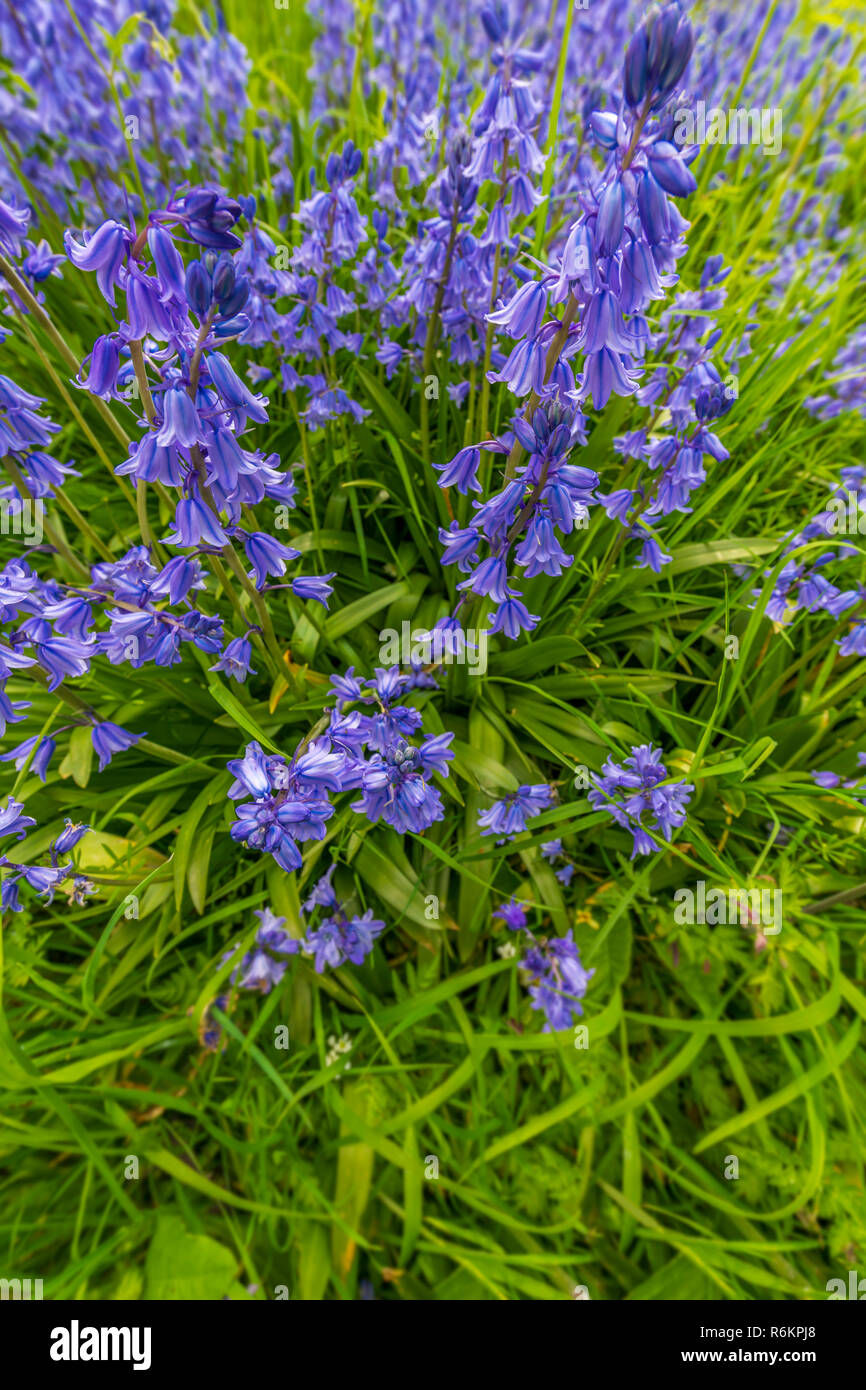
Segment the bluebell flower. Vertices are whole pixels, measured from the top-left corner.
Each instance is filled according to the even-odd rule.
[[[363,699],[363,689],[361,681],[354,674],[354,667],[349,667],[343,675],[334,675],[330,676],[331,693],[337,695],[337,709],[342,710],[347,704]]]
[[[21,814],[23,807],[23,803],[19,803],[9,796],[5,807],[0,806],[0,839],[13,834],[19,840],[24,839],[28,829],[37,823],[34,818]]]
[[[172,295],[182,303],[186,297],[186,288],[183,261],[175,246],[170,233],[163,227],[157,224],[150,224],[147,231],[147,241],[164,295]]]
[[[846,657],[851,655],[866,656],[866,622],[861,622],[854,625],[849,633],[842,638],[838,640],[840,655]]]
[[[19,209],[0,198],[0,248],[6,255],[18,260],[21,240],[26,236],[30,219],[29,209]]]
[[[527,822],[552,805],[553,795],[551,787],[546,784],[521,785],[516,792],[510,793],[486,810],[478,813],[478,821],[482,835],[494,834],[509,839],[513,838],[526,829]]]
[[[266,533],[252,532],[242,536],[245,553],[252,566],[249,577],[255,579],[257,589],[262,590],[269,574],[280,576],[284,574],[289,561],[299,558],[301,552],[285,545]]]
[[[627,396],[633,394],[637,377],[623,353],[605,347],[586,354],[578,397],[582,400],[591,395],[594,408],[602,409],[612,394]]]
[[[68,817],[64,824],[64,828],[56,838],[50,847],[51,859],[56,862],[56,856],[67,852],[77,845],[90,828],[86,823],[73,823]]]
[[[82,643],[88,640],[94,619],[92,602],[79,595],[72,595],[55,603],[43,604],[42,615],[51,621],[57,632],[73,638]],[[2,648],[0,648],[0,659],[2,659]],[[33,664],[27,661],[23,664]]]
[[[510,930],[517,931],[525,930],[527,924],[527,920],[525,904],[518,902],[512,897],[511,902],[503,903],[494,911],[492,915],[501,919]]]
[[[451,731],[436,735],[430,735],[425,738],[418,749],[421,765],[426,773],[435,772],[448,777],[448,763],[455,757],[450,745],[454,736]]]
[[[342,786],[342,775],[345,764],[345,760],[342,754],[331,752],[329,739],[323,738],[311,741],[305,752],[293,759],[290,771],[303,785],[338,792]]]
[[[238,637],[228,643],[216,664],[208,669],[212,671],[219,671],[234,679],[239,683],[243,683],[249,674],[257,674],[251,666],[252,655],[250,641],[245,637]]]
[[[271,988],[280,982],[286,970],[286,962],[273,959],[265,950],[255,950],[246,956],[234,974],[238,976],[237,982],[240,988],[259,991],[263,994],[269,993]]]
[[[837,788],[841,783],[842,779],[840,775],[829,771],[813,771],[810,774],[818,786],[825,790],[829,790]]]
[[[383,752],[375,752],[363,769],[361,776],[361,797],[351,808],[374,822],[383,819],[400,833],[421,833],[444,816],[440,793],[427,781],[434,771],[433,766],[425,766],[417,749],[398,736],[387,743]]]
[[[648,150],[649,167],[655,180],[664,191],[678,197],[684,197],[695,190],[697,186],[694,176],[689,169],[675,146],[665,141],[656,140]]]
[[[385,923],[375,918],[369,909],[361,915],[355,915],[349,919],[345,929],[343,947],[345,957],[354,964],[360,965],[373,949],[376,939],[384,929]]]
[[[648,75],[648,47],[646,26],[642,24],[635,29],[626,51],[623,72],[625,101],[630,108],[637,108],[643,103],[646,94]]]
[[[4,646],[0,644],[0,681],[6,681],[14,671],[24,670],[29,666],[35,666],[36,662],[35,657],[26,655],[26,652],[18,652],[11,646]]]
[[[656,574],[660,573],[664,565],[671,562],[672,557],[664,553],[656,539],[647,533],[640,530],[639,534],[643,541],[636,567],[648,567]]]
[[[599,198],[595,235],[598,255],[602,257],[611,256],[618,248],[623,232],[625,220],[625,193],[621,180],[616,178],[604,186]]]
[[[57,887],[68,877],[71,870],[71,864],[50,866],[30,865],[21,867],[19,877],[24,879],[35,892],[44,897],[48,903],[52,902]]]
[[[46,623],[40,623],[38,631],[31,629],[37,660],[49,675],[48,690],[54,691],[67,676],[81,677],[88,671],[94,644],[80,642],[73,638],[62,637],[51,632]],[[31,625],[25,624],[25,629]]]
[[[118,334],[109,334],[97,338],[91,353],[82,365],[79,381],[81,385],[92,393],[106,400],[117,397],[117,377],[120,364],[120,338]],[[81,377],[86,364],[88,369],[86,377]]]
[[[445,547],[445,552],[442,558],[442,565],[456,563],[460,571],[466,573],[475,561],[482,533],[477,527],[461,528],[455,520],[448,529],[439,528],[439,540]]]
[[[194,260],[186,267],[184,284],[185,294],[191,308],[200,321],[205,320],[211,307],[213,296],[213,286],[210,274],[203,260]]]
[[[336,969],[342,964],[345,957],[343,947],[344,935],[339,923],[331,919],[325,919],[318,927],[308,933],[306,939],[306,947],[313,956],[316,973],[322,973],[327,965]]]
[[[577,946],[573,940],[573,931],[569,930],[565,937],[552,939],[528,951],[520,963],[531,981],[528,992],[532,1000],[532,1008],[543,1011],[546,1019],[542,1032],[559,1031],[573,1027],[573,1019],[582,1015],[583,1010],[580,1002],[595,971],[586,969],[582,966]]]
[[[38,776],[44,784],[49,762],[56,748],[55,740],[47,737],[42,738],[37,735],[26,740],[14,748],[0,755],[0,761],[5,762],[13,761],[17,771],[22,769],[33,751],[33,756],[30,766],[30,771]]]
[[[683,827],[686,820],[686,807],[694,789],[693,785],[681,781],[660,785],[667,781],[667,770],[659,751],[651,745],[642,745],[634,748],[621,766],[609,758],[604,764],[601,776],[593,775],[588,798],[594,809],[603,809],[619,825],[630,830],[633,837],[632,857],[656,852],[658,847],[650,831],[670,842],[673,830]]]
[[[543,573],[553,576],[557,576],[572,564],[573,558],[565,552],[556,537],[551,518],[539,509],[532,518],[523,540],[515,553],[516,563],[525,569],[526,578],[533,578]]]
[[[529,281],[522,286],[504,307],[487,315],[487,321],[502,327],[513,339],[536,338],[543,322],[547,311],[547,295],[542,283]]]
[[[31,241],[25,241],[23,249],[24,254],[21,263],[22,274],[35,286],[51,277],[63,278],[59,268],[66,258],[62,255],[53,254],[47,240],[41,239],[38,244]]]
[[[120,268],[125,265],[129,248],[134,239],[129,229],[113,219],[105,221],[92,235],[85,235],[84,245],[79,245],[70,231],[64,232],[64,244],[69,258],[79,269],[96,272],[97,282],[104,298],[113,306],[115,302],[115,289],[120,283]]]
[[[614,519],[623,524],[627,523],[628,513],[633,505],[636,494],[632,489],[619,489],[607,495],[597,493],[597,499],[602,506],[609,518]]]
[[[459,591],[466,591],[490,597],[495,603],[502,604],[510,597],[513,591],[509,589],[507,570],[504,558],[491,556],[480,562],[469,578],[459,583],[457,587]]]
[[[238,376],[223,353],[211,351],[206,356],[207,370],[223,401],[232,411],[236,429],[244,429],[248,419],[261,423],[268,422],[267,410],[262,398],[251,393]]]
[[[115,753],[125,751],[147,735],[143,734],[133,734],[108,721],[101,721],[93,726],[91,733],[91,742],[99,760],[99,771],[103,770],[110,762]]]
[[[194,590],[200,590],[206,587],[201,565],[197,559],[182,556],[173,556],[148,584],[148,591],[151,598],[168,598],[173,606],[178,604]]]
[[[165,543],[187,548],[197,548],[203,545],[221,549],[228,544],[228,538],[218,519],[207,504],[196,495],[179,500],[176,510],[174,526],[164,539]]]
[[[532,631],[539,621],[539,617],[530,613],[518,596],[508,598],[498,606],[494,614],[487,614],[487,621],[491,624],[490,633],[503,632],[513,640],[523,631]]]
[[[190,191],[170,205],[170,216],[182,222],[191,238],[200,245],[217,250],[236,250],[241,244],[241,240],[231,229],[241,217],[242,210],[239,202],[226,196],[220,189],[201,187]]]
[[[254,799],[236,807],[236,820],[230,831],[232,838],[258,851],[271,854],[282,869],[293,871],[301,867],[303,860],[298,844],[306,841],[324,839],[326,823],[334,813],[334,807],[327,798],[327,792],[342,789],[345,754],[331,752],[329,739],[324,738],[311,742],[308,748],[297,753],[289,765],[278,755],[266,755],[255,741],[247,746],[243,759],[230,762],[228,767],[236,779],[227,794],[234,800],[248,794]]]
[[[163,422],[156,436],[157,446],[166,447],[175,444],[190,447],[204,441],[202,429],[194,404],[183,385],[167,389],[162,398],[162,408]]]
[[[469,490],[481,491],[481,485],[478,480],[477,473],[480,460],[480,450],[476,445],[461,449],[449,464],[435,464],[434,467],[440,471],[439,485],[444,488],[455,486],[462,495],[466,496]]]
[[[315,970],[321,974],[326,967],[336,968],[348,961],[360,966],[372,951],[376,940],[384,929],[384,923],[374,917],[370,908],[362,914],[350,914],[333,888],[332,879],[335,867],[333,863],[328,871],[317,883],[303,906],[304,913],[311,914],[322,908],[325,914],[316,926],[308,930],[301,946],[305,953],[313,956]]]
[[[236,780],[228,792],[229,797],[234,798],[247,794],[258,798],[270,793],[274,788],[285,788],[287,777],[285,761],[281,758],[269,758],[257,742],[253,741],[245,747],[244,758],[228,762],[228,770]]]
[[[303,600],[314,600],[327,609],[328,605],[328,600],[333,590],[329,581],[336,577],[336,572],[331,572],[322,576],[295,576],[291,582],[292,591],[295,596]]]

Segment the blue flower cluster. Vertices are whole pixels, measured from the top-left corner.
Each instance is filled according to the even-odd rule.
[[[283,870],[294,871],[301,867],[303,861],[299,845],[308,840],[322,840],[326,832],[326,823],[335,812],[327,793],[341,791],[344,759],[340,752],[332,752],[330,740],[323,738],[313,740],[288,763],[282,756],[265,754],[257,741],[248,744],[243,758],[229,762],[228,767],[235,779],[228,793],[230,799],[252,798],[235,807],[236,818],[230,832],[233,839],[258,851],[270,853]]]
[[[322,973],[326,967],[335,969],[347,962],[360,966],[374,948],[375,942],[385,927],[384,922],[375,919],[371,911],[350,914],[332,886],[332,878],[336,866],[332,864],[324,876],[319,879],[302,906],[302,914],[315,921],[302,937],[293,937],[285,928],[285,917],[275,915],[270,908],[255,911],[260,923],[253,947],[230,974],[230,983],[241,989],[266,993],[283,979],[289,956],[299,954],[312,960],[317,973]],[[235,948],[223,956],[224,963],[234,954]]]
[[[661,758],[661,751],[646,743],[634,748],[621,765],[609,758],[603,765],[601,777],[592,773],[588,798],[594,809],[605,811],[618,825],[631,832],[633,839],[632,857],[657,852],[661,847],[659,840],[670,842],[673,830],[681,828],[686,823],[686,808],[695,786],[682,781],[669,781],[666,767]]]
[[[722,302],[720,257],[707,264],[699,293],[683,297],[653,332],[646,317],[648,306],[677,281],[676,263],[686,250],[683,235],[687,228],[672,199],[685,196],[696,187],[688,166],[698,148],[680,150],[671,143],[671,116],[665,111],[685,70],[694,44],[689,22],[674,3],[651,12],[631,39],[622,78],[624,91],[618,112],[594,111],[588,118],[589,131],[607,163],[600,174],[588,158],[581,169],[583,211],[569,230],[554,264],[540,266],[541,278],[528,279],[486,320],[516,342],[507,360],[489,374],[490,381],[507,383],[517,397],[530,396],[528,408],[505,435],[463,448],[447,465],[438,465],[440,487],[482,492],[478,474],[482,450],[508,455],[503,488],[475,507],[471,526],[442,528],[443,561],[471,574],[459,589],[488,596],[498,605],[488,617],[492,630],[514,638],[537,625],[508,575],[512,558],[529,579],[541,573],[556,577],[573,562],[557,538],[587,524],[588,507],[597,502],[641,544],[638,564],[658,572],[668,560],[651,528],[654,518],[688,510],[691,493],[705,480],[704,456],[724,461],[729,455],[709,425],[729,410],[732,401],[710,356],[719,338],[706,314]],[[567,460],[573,446],[586,444],[588,421],[580,409],[588,399],[600,410],[612,394],[636,394],[641,404],[658,406],[674,429],[638,431],[618,443],[625,457],[643,460],[656,475],[601,495],[596,473]],[[637,386],[648,350],[661,362],[645,387]],[[504,58],[498,96],[509,105],[501,86],[510,67]],[[572,361],[582,355],[583,373],[575,377]],[[678,379],[670,381],[671,358],[676,359]],[[483,536],[488,552],[479,561],[478,548]],[[550,320],[550,306],[564,308]]]
[[[585,520],[599,480],[596,472],[568,462],[574,443],[582,438],[583,419],[579,412],[548,402],[536,408],[529,422],[516,417],[511,432],[463,449],[441,472],[439,482],[442,487],[456,486],[461,493],[481,489],[477,474],[482,450],[510,455],[516,444],[526,450],[528,458],[502,488],[483,503],[476,503],[471,524],[463,529],[455,520],[448,529],[440,529],[444,565],[456,564],[468,577],[457,585],[465,601],[471,594],[486,598],[496,606],[487,616],[491,633],[502,632],[511,639],[535,627],[539,618],[528,611],[509,571],[514,564],[523,570],[526,580],[544,574],[556,578],[574,559],[564,551],[557,534],[567,535]]]
[[[39,580],[26,560],[10,560],[0,572],[0,629],[5,628],[0,646],[0,736],[8,723],[22,722],[30,702],[12,701],[5,692],[8,679],[17,670],[39,667],[51,692],[68,679],[86,675],[94,656],[102,652],[114,663],[124,659],[136,664],[145,630],[155,618],[130,605],[107,610],[113,629],[99,636],[89,631],[94,622],[93,603],[109,597],[108,579],[124,575],[123,563],[94,566],[94,583],[88,587]],[[92,744],[102,771],[115,753],[127,749],[145,735],[133,734],[85,709],[85,718],[78,721],[92,724]],[[5,753],[2,760],[14,762],[19,770],[30,757],[33,769],[44,782],[47,766],[56,746],[55,738],[32,736]],[[202,635],[188,630],[185,639],[202,642]],[[168,641],[181,641],[173,627]],[[146,562],[144,551],[138,557],[139,567]],[[136,611],[141,621],[135,625]],[[155,577],[158,572],[147,566]]]
[[[505,365],[492,379],[506,382],[518,398],[533,392],[537,400],[560,397],[579,403],[591,397],[595,409],[605,406],[611,394],[634,395],[648,330],[644,314],[651,301],[661,299],[685,247],[682,238],[687,227],[671,198],[687,196],[697,185],[687,166],[698,149],[678,150],[670,141],[669,123],[662,114],[687,66],[694,43],[690,22],[676,4],[651,11],[636,31],[627,50],[623,74],[623,98],[618,111],[595,111],[589,125],[606,163],[584,192],[584,211],[571,226],[556,263],[543,266],[541,279],[527,282],[493,320],[517,342]],[[577,380],[570,364],[575,355],[583,354],[583,370]],[[563,306],[562,317],[547,321],[548,305]]]
[[[551,806],[554,800],[553,790],[548,784],[521,785],[517,790],[494,802],[492,806],[477,815],[482,836],[493,834],[499,836],[498,844],[506,843],[527,828],[527,822]]]
[[[381,819],[401,833],[421,833],[444,816],[441,795],[431,782],[434,775],[447,776],[452,732],[427,736],[417,746],[408,740],[421,731],[422,717],[417,709],[399,702],[402,693],[413,686],[413,677],[396,667],[377,669],[372,680],[357,679],[353,668],[331,680],[335,705],[326,716],[327,732],[302,743],[289,763],[280,755],[267,755],[256,741],[248,745],[243,758],[228,763],[235,780],[228,794],[231,799],[252,798],[237,807],[231,837],[255,850],[270,853],[284,870],[294,871],[302,865],[301,842],[325,838],[326,824],[335,811],[328,794],[351,790],[361,792],[351,809],[374,823]],[[353,706],[376,706],[371,714]]]
[[[5,852],[0,853],[0,869],[4,870],[0,892],[0,911],[21,911],[20,886],[24,881],[48,903],[52,902],[56,888],[74,874],[73,893],[74,900],[80,903],[93,888],[83,876],[75,874],[72,859],[60,865],[58,857],[69,852],[87,832],[89,827],[83,824],[73,824],[68,818],[63,829],[49,846],[50,865],[22,864],[8,858]],[[0,840],[14,836],[19,842],[26,839],[28,830],[37,824],[33,818],[22,814],[23,805],[9,796],[5,807],[0,806]]]
[[[230,551],[232,538],[242,543],[258,590],[264,589],[269,575],[281,576],[300,553],[268,534],[240,524],[265,497],[288,508],[294,503],[295,486],[290,476],[279,470],[277,457],[243,447],[240,440],[251,424],[267,422],[266,400],[248,390],[218,346],[244,332],[251,322],[242,311],[249,297],[249,282],[236,268],[232,255],[243,243],[232,229],[244,213],[253,218],[255,200],[236,201],[213,189],[200,188],[174,198],[140,230],[109,220],[80,243],[68,232],[65,241],[70,259],[81,269],[95,273],[102,294],[113,307],[118,288],[125,294],[127,319],[95,343],[82,384],[100,397],[136,393],[145,411],[138,425],[145,432],[116,471],[140,483],[155,482],[179,491],[174,524],[163,543],[190,550]],[[299,576],[290,583],[298,598],[315,598],[326,607],[333,573],[320,579]],[[173,238],[179,232],[206,249],[202,258],[185,266]]]
[[[242,45],[220,23],[213,33],[184,34],[173,26],[175,0],[77,0],[72,8],[62,0],[28,0],[0,8],[0,43],[10,81],[0,83],[0,120],[6,136],[0,152],[0,190],[36,197],[64,219],[70,201],[77,198],[83,206],[119,211],[139,205],[142,195],[155,202],[168,195],[180,171],[197,170],[203,179],[224,176],[243,137],[250,63]],[[122,173],[127,167],[133,144],[137,178],[132,188]],[[122,31],[126,39],[119,52],[112,52],[111,35]],[[220,141],[214,140],[212,121],[220,131]]]
[[[828,578],[827,571],[837,564],[859,559],[861,553],[858,547],[842,539],[840,543],[818,555],[789,560],[778,575],[765,608],[766,616],[780,626],[788,624],[800,610],[810,613],[825,612],[837,622],[866,601],[866,587],[859,583],[843,590]],[[860,517],[866,512],[866,467],[858,464],[841,469],[841,481],[826,506],[787,542],[783,553],[788,554],[809,543],[844,535],[852,530],[859,536]],[[850,618],[850,630],[837,639],[840,656],[866,656],[866,618]],[[761,588],[751,591],[755,600],[761,597]]]
[[[141,402],[143,432],[115,472],[132,478],[137,490],[147,484],[179,492],[173,527],[162,542],[204,555],[222,555],[237,574],[234,542],[240,541],[246,554],[251,592],[263,592],[300,553],[252,525],[252,507],[268,498],[287,514],[297,492],[292,476],[279,470],[277,457],[244,448],[239,440],[250,425],[268,420],[263,398],[250,393],[218,346],[246,330],[250,283],[239,267],[241,241],[233,229],[243,214],[241,204],[213,188],[175,194],[161,211],[150,215],[141,231],[109,218],[81,240],[67,232],[67,255],[79,269],[95,273],[102,294],[114,309],[118,290],[126,297],[126,319],[96,341],[77,383],[105,401]],[[210,669],[242,682],[253,671],[250,638],[259,639],[259,627],[226,638],[223,618],[198,606],[210,577],[195,554],[156,562],[161,548],[147,530],[146,507],[140,513],[145,543],[88,568],[77,562],[80,580],[42,581],[33,568],[34,555],[8,561],[0,574],[0,624],[8,628],[0,644],[0,731],[23,718],[27,703],[10,701],[5,688],[11,672],[38,666],[53,692],[65,679],[85,676],[97,655],[118,664],[168,666],[180,661],[183,643],[217,659]],[[75,469],[46,451],[59,427],[40,412],[43,400],[0,375],[0,454],[11,481],[0,493],[11,521],[55,497]],[[0,237],[5,254],[21,262],[31,215],[0,200]],[[101,771],[113,755],[141,738],[89,715]],[[29,738],[4,756],[21,767],[27,756],[42,779],[56,742]],[[288,584],[297,599],[327,604],[333,576],[296,575]],[[179,233],[204,251],[186,267],[173,241]],[[43,519],[36,510],[32,530]]]
[[[500,918],[510,930],[518,934],[526,945],[518,964],[526,979],[532,1008],[544,1012],[543,1032],[560,1031],[572,1027],[575,1018],[583,1014],[582,1001],[595,970],[582,967],[579,951],[570,929],[564,937],[537,938],[528,926],[525,905],[513,900],[503,904],[492,915]]]

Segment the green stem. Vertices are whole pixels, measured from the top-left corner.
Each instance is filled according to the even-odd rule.
[[[239,558],[230,544],[223,548],[222,555],[249,598],[262,630],[259,645],[275,677],[286,676],[286,668],[266,605],[247,577]],[[247,619],[243,609],[220,559],[214,555],[211,559],[214,570],[229,600],[245,623]]]

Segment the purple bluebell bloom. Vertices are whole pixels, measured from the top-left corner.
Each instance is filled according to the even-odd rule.
[[[603,767],[601,776],[593,775],[588,797],[591,805],[598,810],[604,810],[619,825],[630,830],[633,837],[632,856],[657,852],[659,847],[652,835],[659,836],[669,843],[673,831],[686,823],[686,807],[694,789],[693,785],[680,781],[667,784],[667,769],[661,757],[661,751],[649,744],[635,747],[621,766],[609,757]]]
[[[64,244],[69,258],[79,269],[96,272],[97,282],[104,298],[113,306],[115,302],[115,289],[120,282],[120,271],[126,260],[129,247],[133,241],[133,234],[124,226],[110,218],[100,226],[94,234],[85,236],[84,244],[80,245],[69,230],[64,235]]]
[[[24,804],[17,802],[10,796],[5,807],[0,806],[0,839],[14,834],[18,840],[24,839],[28,829],[36,824],[35,819],[21,814]]]
[[[30,756],[33,753],[30,769],[44,784],[48,765],[56,747],[55,740],[47,737],[43,738],[37,735],[28,739],[9,751],[0,755],[0,761],[5,762],[13,761],[17,771],[22,769]]]
[[[312,600],[317,602],[327,609],[329,597],[333,591],[330,581],[336,577],[336,572],[331,572],[322,576],[295,576],[291,582],[292,591],[295,596],[303,600]]]
[[[494,918],[499,917],[511,931],[523,931],[527,925],[527,920],[525,904],[518,902],[513,898],[508,902],[502,903],[492,914]]]
[[[549,807],[553,801],[553,790],[546,784],[520,786],[517,791],[509,794],[478,815],[478,824],[482,829],[482,835],[492,834],[510,839],[526,829],[527,821],[536,816]]]
[[[245,636],[234,639],[228,643],[216,664],[208,669],[212,671],[219,671],[240,683],[244,682],[249,674],[257,674],[251,666],[252,655],[250,642]]]
[[[103,771],[110,762],[115,753],[125,751],[147,735],[143,734],[133,734],[108,721],[102,721],[94,725],[91,734],[92,745],[99,759],[99,771]]]

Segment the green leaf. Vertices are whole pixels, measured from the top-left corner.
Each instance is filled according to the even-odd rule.
[[[77,786],[84,788],[89,784],[93,758],[92,731],[90,726],[80,726],[73,729],[71,733],[68,751],[59,767],[59,775],[63,778],[72,777]]]
[[[334,1203],[337,1211],[345,1223],[354,1228],[360,1225],[371,1188],[375,1151],[368,1143],[342,1143],[338,1153]],[[381,1113],[378,1097],[374,1087],[369,1082],[359,1081],[346,1086],[342,1092],[345,1107],[357,1114],[365,1124],[375,1124]],[[333,1262],[341,1278],[346,1278],[354,1259],[356,1243],[340,1223],[336,1222],[332,1225],[331,1244]],[[341,1125],[341,1139],[353,1132],[344,1119]]]
[[[234,1281],[238,1265],[236,1257],[222,1245],[207,1236],[190,1233],[181,1217],[171,1212],[160,1212],[145,1263],[145,1298],[156,1301],[195,1301],[220,1300],[229,1290]]]
[[[329,639],[333,640],[355,630],[358,626],[395,601],[411,592],[410,585],[404,582],[397,582],[374,591],[348,605],[338,612],[331,615],[324,624],[324,629]]]

